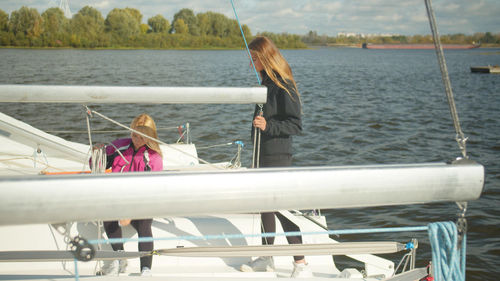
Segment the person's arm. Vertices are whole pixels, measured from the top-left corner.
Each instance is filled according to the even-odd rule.
[[[115,158],[118,157],[122,157],[118,151],[125,151],[131,144],[131,139],[129,138],[125,138],[123,139],[119,139],[115,140],[108,145],[106,145],[106,152],[107,158],[106,165],[106,169],[111,169]]]
[[[154,152],[155,153],[150,153],[150,163],[151,171],[162,171],[163,169],[163,160],[161,156],[158,153]],[[152,151],[151,149],[150,151]]]

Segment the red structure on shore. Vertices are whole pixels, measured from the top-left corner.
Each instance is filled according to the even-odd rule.
[[[434,44],[377,44],[363,43],[361,48],[370,49],[433,49],[435,48]],[[442,47],[444,49],[472,49],[480,47],[480,44],[443,44]]]

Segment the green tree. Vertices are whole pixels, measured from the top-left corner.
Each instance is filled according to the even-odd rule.
[[[242,27],[243,32],[245,36],[246,39],[247,37],[247,39],[253,36],[252,35],[250,28],[247,25],[243,24]],[[236,33],[239,34],[239,31]]]
[[[495,39],[491,32],[486,32],[481,40],[481,42],[486,43],[495,43],[496,40]]]
[[[162,33],[166,32],[171,28],[170,25],[169,21],[163,17],[164,16],[158,14],[158,15],[155,16],[148,19],[148,24],[151,28],[152,32],[157,33]]]
[[[142,19],[143,15],[141,13],[138,9],[128,7],[123,10],[127,11],[132,17],[134,17],[139,24],[142,23]]]
[[[175,22],[174,26],[175,34],[187,34],[189,30],[188,26],[185,23],[183,19],[177,19]]]
[[[0,31],[4,31],[6,32],[8,31],[9,17],[7,13],[0,9]]]
[[[71,43],[74,47],[82,47],[93,48],[97,47],[106,46],[106,40],[104,32],[104,20],[101,14],[98,10],[94,8],[89,6],[85,6],[76,14],[75,14],[71,20],[71,35],[70,39]]]
[[[45,46],[59,46],[63,44],[64,39],[66,35],[66,31],[68,24],[68,19],[64,15],[63,11],[58,8],[49,8],[42,14],[43,22],[43,32],[42,36]]]
[[[140,24],[140,28],[141,34],[147,34],[150,30],[150,29],[149,25],[145,24]]]
[[[12,12],[10,22],[10,29],[16,37],[16,40],[23,41],[20,45],[26,45],[26,43],[30,46],[39,45],[38,39],[41,34],[43,30],[42,24],[43,20],[42,18],[36,9],[23,6],[18,10]],[[29,41],[24,41],[25,38]]]
[[[112,37],[114,42],[120,45],[126,44],[140,34],[140,23],[137,19],[137,16],[130,13],[128,9],[122,9],[116,8],[111,11],[108,14],[105,21],[106,31],[110,33]]]
[[[222,14],[216,13],[214,13],[212,17],[212,23],[211,21],[212,31],[212,35],[216,36],[223,37],[227,36],[229,32],[229,21],[228,21],[226,16]]]
[[[11,40],[13,40],[12,32],[11,34],[9,31],[9,17],[7,13],[0,9],[0,45],[3,46],[7,46],[11,45]]]
[[[177,21],[182,19],[185,25],[186,24],[187,25],[189,34],[196,36],[200,35],[200,29],[198,23],[198,18],[196,17],[191,9],[183,8],[185,9],[182,9],[174,15],[174,18],[172,23],[172,27],[170,31],[170,33],[178,33],[178,32],[175,28],[176,23]]]
[[[196,15],[198,22],[200,33],[200,35],[209,35],[210,33],[210,28],[211,30],[210,23],[209,12],[205,12],[207,13],[199,13]]]

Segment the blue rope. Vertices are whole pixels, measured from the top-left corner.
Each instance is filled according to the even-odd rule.
[[[89,244],[110,244],[132,242],[150,242],[160,240],[204,240],[227,239],[236,239],[256,237],[268,237],[289,236],[312,235],[335,235],[352,234],[375,233],[404,232],[427,231],[429,226],[418,226],[414,227],[401,227],[385,228],[365,229],[335,230],[315,232],[299,232],[301,231],[278,233],[270,233],[248,234],[229,234],[213,235],[191,236],[159,237],[161,238],[148,237],[130,238],[97,239],[88,241]]]
[[[78,261],[75,257],[74,261],[75,279],[77,281],[79,281],[79,276],[78,265]]]
[[[465,281],[465,267],[466,245],[466,236],[464,235],[459,248],[458,241],[458,233],[455,223],[451,222],[438,222],[429,224],[429,238],[432,249],[432,259],[434,276],[434,280],[439,281],[449,280],[456,281]]]
[[[237,14],[234,4],[233,0],[230,0],[234,13],[242,35],[250,61],[252,65],[259,85],[261,84],[261,81],[252,58],[243,30]]]

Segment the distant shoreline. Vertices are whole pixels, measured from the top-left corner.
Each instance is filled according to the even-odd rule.
[[[136,47],[101,47],[93,48],[59,47],[38,47],[16,46],[0,46],[0,49],[22,49],[45,50],[194,50],[212,50],[216,51],[221,50],[245,50],[241,48],[217,47],[189,47],[167,48],[158,48]],[[307,48],[279,48],[286,50],[302,50],[306,49],[329,48],[362,48],[361,44],[345,44],[329,43],[327,44],[307,44]],[[500,48],[500,44],[482,44],[481,46],[475,49],[495,49]]]

